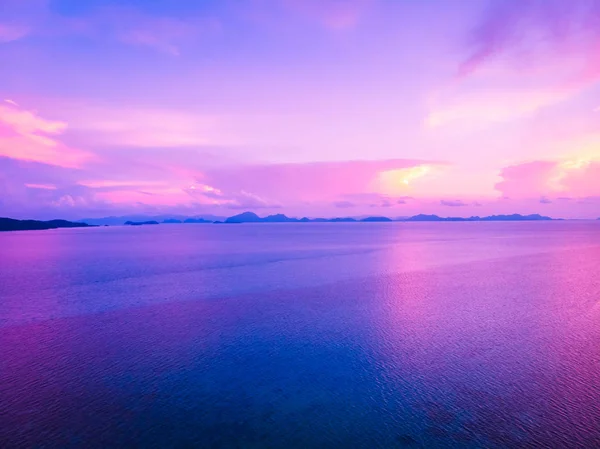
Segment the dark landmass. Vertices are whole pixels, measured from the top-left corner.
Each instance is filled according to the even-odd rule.
[[[417,215],[400,220],[398,221],[466,221],[466,218],[454,217],[449,217],[443,218],[436,215],[419,214]]]
[[[264,221],[258,215],[252,212],[245,212],[240,214],[230,217],[225,220],[225,223],[251,223]]]
[[[539,215],[540,214],[533,214],[527,215],[514,214],[510,215],[494,215],[486,217],[481,218],[482,221],[540,221],[553,220],[551,217]]]
[[[553,220],[552,218],[538,214],[524,215],[519,214],[463,217],[441,217],[437,215],[419,214],[414,216],[391,218],[383,216],[354,217],[316,218],[301,217],[301,218],[289,217],[283,214],[277,214],[261,217],[250,210],[227,218],[210,215],[192,217],[178,216],[159,216],[155,217],[139,216],[135,219],[129,217],[124,223],[128,225],[157,224],[161,222],[165,224],[181,224],[236,223],[294,223],[357,222],[389,222],[393,221],[406,222],[477,221],[538,221]],[[107,217],[98,219],[84,219],[79,222],[91,225],[123,225],[123,217]]]
[[[300,220],[296,218],[290,218],[283,214],[277,214],[273,215],[270,215],[262,219],[265,222],[272,222],[276,223],[287,222],[299,222]]]
[[[156,215],[152,216],[148,215],[135,215],[113,216],[98,218],[85,218],[76,221],[89,224],[90,225],[105,225],[116,226],[123,225],[124,222],[129,221],[135,222],[154,221],[173,224],[178,223],[183,223],[189,219],[195,220],[202,219],[207,222],[220,221],[224,221],[226,217],[218,216],[210,214],[206,214],[191,216],[167,214],[163,215]]]
[[[150,221],[138,222],[128,221],[123,224],[133,226],[152,225],[156,225],[160,224],[156,221]]]
[[[391,222],[393,221],[391,218],[382,216],[374,216],[370,217],[367,217],[360,220],[362,222]]]
[[[28,220],[19,220],[7,218],[0,218],[0,231],[38,230],[43,230],[63,228],[73,228],[90,227],[90,225],[84,223],[72,222],[64,220],[52,220],[48,221]]]
[[[330,219],[320,218],[310,219],[306,217],[300,218],[302,219],[288,217],[283,214],[277,214],[264,217],[260,217],[256,214],[252,212],[245,212],[240,214],[230,217],[225,220],[225,223],[295,223],[302,222],[300,223],[317,222],[356,222],[357,220],[353,218],[334,218]]]
[[[524,215],[519,214],[505,215],[496,215],[481,217],[477,216],[467,217],[441,217],[434,215],[419,214],[405,219],[397,220],[400,221],[541,221],[552,220],[552,218],[546,216],[542,216],[538,214]]]
[[[188,218],[183,221],[183,223],[189,224],[192,223],[197,223],[195,224],[202,223],[211,223],[215,222],[211,220],[207,220],[203,218]]]
[[[311,219],[304,217],[300,219],[287,217],[283,214],[270,215],[265,217],[259,217],[255,212],[245,212],[225,219],[225,223],[279,223],[298,222],[302,223],[315,222],[383,222],[400,221],[409,222],[438,221],[539,221],[552,220],[552,218],[537,214],[527,215],[514,214],[510,215],[496,215],[481,217],[477,216],[467,217],[442,217],[435,215],[431,215],[421,214],[405,218],[399,218],[395,220],[388,217],[380,216],[375,216],[358,219],[350,217],[324,218],[315,218]]]
[[[271,215],[264,217],[260,217],[256,214],[252,212],[245,212],[240,214],[230,217],[225,220],[225,223],[278,223],[301,222],[305,222],[312,221],[305,217],[301,219],[287,217],[287,216],[283,214],[279,214]]]
[[[357,220],[353,218],[349,217],[344,217],[346,218],[334,218],[326,220],[328,222],[356,222]]]

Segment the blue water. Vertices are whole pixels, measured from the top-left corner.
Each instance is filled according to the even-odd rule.
[[[0,447],[467,447],[600,447],[600,222],[481,223],[365,223],[202,225],[168,225],[0,233]]]

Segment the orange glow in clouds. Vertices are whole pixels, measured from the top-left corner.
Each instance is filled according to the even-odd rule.
[[[406,192],[414,181],[427,175],[432,171],[432,167],[429,165],[420,165],[414,167],[384,171],[380,172],[378,178],[378,182],[382,193],[391,194],[389,195],[400,194]]]
[[[584,170],[593,162],[593,158],[585,158],[581,157],[559,163],[556,168],[556,174],[548,180],[548,186],[553,190],[561,192],[562,191],[566,191],[567,189],[563,182],[568,176]]]

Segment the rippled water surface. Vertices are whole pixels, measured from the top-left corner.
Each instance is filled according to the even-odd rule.
[[[600,222],[480,223],[357,223],[225,225],[169,225],[0,233],[0,447],[365,447],[600,447]]]

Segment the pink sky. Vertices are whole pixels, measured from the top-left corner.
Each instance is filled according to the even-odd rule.
[[[151,214],[230,215],[249,209],[261,214],[284,213],[293,216],[413,215],[419,213],[461,216],[507,213],[534,213],[567,218],[596,218],[600,216],[600,2],[592,0],[414,1],[372,0],[276,0],[150,1],[0,0],[0,215],[21,218],[73,218],[139,213]]]

